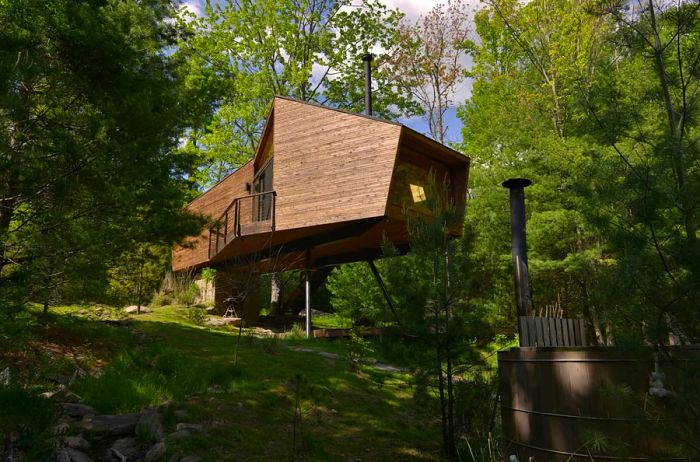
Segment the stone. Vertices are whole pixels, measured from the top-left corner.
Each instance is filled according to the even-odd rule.
[[[45,392],[39,395],[42,397],[47,399],[51,399],[63,403],[79,403],[82,399],[80,396],[67,390],[62,388],[57,390]]]
[[[181,462],[200,462],[201,460],[201,458],[197,456],[188,455],[183,457],[178,461]]]
[[[69,416],[74,417],[82,417],[94,415],[96,414],[95,410],[90,406],[78,403],[62,403],[63,413]]]
[[[314,318],[330,316],[332,314],[323,311],[312,309],[310,310],[311,314],[311,317]],[[307,310],[303,309],[298,312],[298,316],[303,317],[307,316],[306,315],[306,311]]]
[[[205,323],[206,324],[212,326],[220,326],[231,325],[235,327],[240,327],[242,319],[237,317],[227,317],[213,316],[209,316]]]
[[[152,462],[160,460],[164,456],[166,451],[166,447],[165,442],[161,441],[150,448],[146,454],[145,459],[146,462]]]
[[[322,351],[321,350],[318,354],[326,358],[333,359],[338,359],[340,356],[338,354],[330,352]]]
[[[179,431],[186,431],[190,433],[198,433],[203,431],[203,426],[199,424],[183,423],[178,423],[176,426],[176,430]]]
[[[135,305],[131,306],[125,307],[123,311],[130,314],[133,313],[137,313],[139,308]],[[150,313],[150,311],[147,307],[143,306],[142,306],[140,311],[142,314],[145,313]]]
[[[125,438],[121,438],[115,441],[108,451],[119,459],[130,460],[135,459],[139,456],[140,450],[137,442],[135,438],[131,437],[127,437]]]
[[[68,454],[66,449],[62,449],[57,452],[56,457],[56,461],[59,462],[71,462]]]
[[[50,380],[60,385],[62,385],[66,386],[71,384],[73,379],[73,377],[61,374],[48,374],[47,377]]]
[[[76,449],[84,449],[89,447],[90,443],[81,436],[66,436],[64,439],[66,446]]]
[[[100,434],[113,435],[117,436],[134,433],[139,418],[139,414],[124,414],[120,415],[102,415],[88,416],[76,424],[76,426],[92,433]]]
[[[70,448],[64,448],[69,458],[70,462],[93,462],[93,460],[86,454],[76,449]]]
[[[174,411],[174,416],[179,419],[184,419],[188,417],[189,415],[187,411],[185,410],[179,409]]]
[[[171,433],[168,436],[169,439],[174,440],[183,439],[191,437],[191,433],[187,431],[183,430],[179,430]]]
[[[159,415],[156,409],[152,408],[147,408],[140,414],[136,429],[137,434],[147,437],[151,441],[161,440],[165,435],[162,423]]]
[[[180,456],[179,454],[175,454],[167,461],[170,462],[179,462],[180,460]]]

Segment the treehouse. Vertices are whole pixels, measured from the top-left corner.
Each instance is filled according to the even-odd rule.
[[[278,272],[293,269],[316,269],[348,262],[371,260],[381,256],[383,245],[388,241],[404,252],[410,245],[406,221],[410,216],[431,214],[428,204],[434,191],[442,191],[457,209],[460,218],[464,214],[469,158],[402,125],[361,114],[356,114],[282,97],[275,97],[254,158],[188,205],[190,211],[210,218],[210,223],[198,237],[173,250],[173,270],[178,271],[208,267],[236,271],[239,278],[251,279],[245,274]],[[453,236],[461,235],[461,219],[450,232]]]

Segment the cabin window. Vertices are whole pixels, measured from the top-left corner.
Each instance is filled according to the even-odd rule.
[[[253,214],[252,221],[265,221],[271,219],[272,209],[272,194],[261,194],[273,191],[273,158],[270,158],[268,162],[264,165],[256,175],[253,184]]]
[[[403,162],[398,165],[395,173],[394,188],[392,195],[392,204],[396,206],[423,213],[430,213],[426,203],[429,189],[428,185],[430,176],[429,170],[410,163]]]
[[[417,159],[407,156],[403,158],[399,158],[399,162],[396,167],[392,191],[391,204],[396,207],[424,214],[432,214],[428,204],[432,193],[431,184],[434,180],[436,188],[449,187],[449,175],[447,170],[442,164],[434,162],[428,162],[424,159]]]
[[[408,185],[410,186],[412,196],[414,203],[424,202],[427,198],[425,192],[424,186],[413,184]]]

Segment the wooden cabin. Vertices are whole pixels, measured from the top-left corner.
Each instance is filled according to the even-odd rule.
[[[431,189],[431,177],[438,190],[446,191],[462,216],[464,211],[469,164],[469,158],[402,125],[365,115],[348,112],[283,97],[275,97],[254,158],[188,205],[190,212],[206,215],[211,221],[198,237],[173,250],[173,271],[180,271],[205,267],[228,268],[252,268],[261,273],[314,268],[381,257],[383,244],[389,241],[402,250],[408,249],[407,215],[430,213],[425,204]],[[462,233],[461,224],[450,231],[455,237]]]

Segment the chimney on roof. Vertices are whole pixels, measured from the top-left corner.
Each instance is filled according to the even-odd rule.
[[[371,85],[372,81],[371,72],[371,64],[374,56],[370,53],[366,53],[361,57],[365,64],[365,114],[371,116],[372,114],[372,94]]]
[[[531,180],[523,178],[512,178],[503,182],[502,186],[510,190],[511,227],[512,243],[512,256],[514,267],[514,280],[517,309],[517,316],[532,316],[532,301],[527,258],[526,235],[525,208],[525,201],[524,188],[532,184]]]

